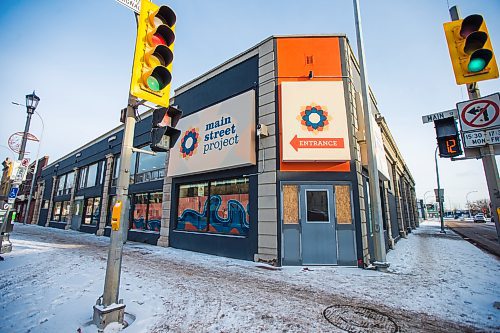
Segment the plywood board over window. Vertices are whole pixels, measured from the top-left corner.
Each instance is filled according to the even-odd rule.
[[[352,213],[350,189],[350,185],[335,185],[335,201],[337,217],[337,224],[352,224]]]
[[[283,185],[283,224],[299,224],[299,185]]]

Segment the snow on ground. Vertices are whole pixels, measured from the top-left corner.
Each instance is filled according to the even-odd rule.
[[[493,308],[493,303],[500,300],[500,261],[465,241],[451,231],[444,235],[439,234],[439,223],[425,222],[407,238],[399,241],[394,251],[390,251],[387,258],[391,265],[389,273],[346,267],[285,267],[279,270],[261,269],[262,264],[213,256],[170,248],[164,248],[131,242],[125,244],[120,294],[126,305],[126,311],[137,318],[124,332],[284,332],[314,332],[339,331],[322,317],[322,312],[327,306],[340,303],[367,306],[381,310],[393,317],[404,331],[460,331],[464,327],[446,326],[443,322],[452,322],[492,331],[500,330],[500,310]],[[79,327],[83,333],[96,332],[96,327],[90,324],[93,303],[102,294],[109,238],[87,234],[29,225],[16,224],[12,235],[13,249],[0,264],[0,332],[76,332]],[[108,333],[117,331],[116,326],[105,329]]]

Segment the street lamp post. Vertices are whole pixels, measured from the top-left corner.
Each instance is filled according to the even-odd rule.
[[[468,195],[472,193],[479,192],[476,190],[475,190],[468,192],[466,195],[466,200],[468,208],[469,215],[469,219],[471,217],[471,213],[470,204],[468,199]]]
[[[40,137],[38,141],[38,146],[35,161],[35,165],[32,178],[30,190],[28,200],[26,207],[25,213],[23,217],[23,224],[26,224],[28,219],[29,211],[30,207],[36,180],[36,176],[38,171],[38,161],[41,143],[42,141],[44,130],[44,123],[42,118],[38,112],[34,111],[40,119],[42,124],[42,129]]]
[[[432,193],[432,190],[428,190],[430,191],[426,191],[423,196],[424,204],[424,209],[425,215],[426,213],[425,220],[428,216],[427,205],[426,200],[426,196],[428,193]]]
[[[21,144],[21,148],[20,148],[18,160],[22,160],[24,157],[27,139],[28,136],[31,119],[32,116],[40,100],[41,99],[37,96],[36,95],[34,90],[33,93],[26,96],[27,119],[26,122]]]

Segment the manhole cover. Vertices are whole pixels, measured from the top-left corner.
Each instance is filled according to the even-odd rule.
[[[388,333],[392,333],[399,332],[399,329],[395,321],[387,315],[379,311],[363,307],[359,307],[346,305],[333,305],[326,308],[323,312],[324,317],[333,325],[348,332],[355,333],[367,332]]]

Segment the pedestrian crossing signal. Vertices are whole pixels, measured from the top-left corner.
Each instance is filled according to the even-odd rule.
[[[499,72],[488,31],[484,20],[481,15],[474,14],[467,17],[465,19],[444,23],[444,29],[453,68],[457,84],[465,84],[497,78],[499,77]]]
[[[454,117],[447,117],[449,118],[440,119],[434,121],[436,132],[439,153],[440,157],[450,158],[459,156],[463,154],[459,132],[457,128],[456,122]]]

